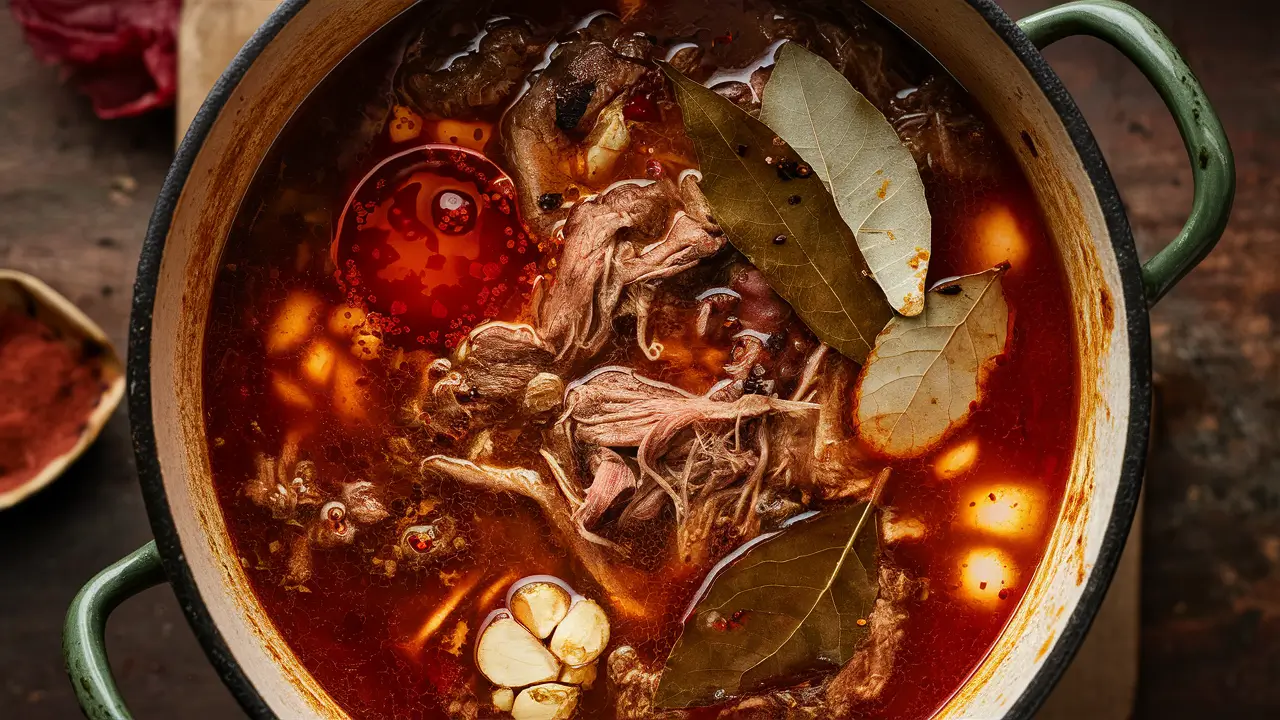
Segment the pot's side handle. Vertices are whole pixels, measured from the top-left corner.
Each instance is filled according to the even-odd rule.
[[[141,591],[164,582],[165,578],[155,542],[153,541],[99,573],[83,587],[72,602],[64,624],[63,648],[67,671],[84,714],[90,720],[130,720],[131,716],[115,684],[107,658],[104,633],[108,616],[120,603]]]
[[[1229,216],[1235,192],[1234,158],[1217,114],[1209,104],[1199,82],[1165,34],[1148,17],[1128,5],[1110,0],[1080,0],[1043,11],[1021,20],[1018,25],[1039,49],[1063,38],[1075,35],[1090,35],[1113,45],[1140,69],[1157,90],[1174,117],[1191,160],[1195,188],[1193,206],[1187,222],[1176,238],[1143,265],[1143,278],[1148,304],[1153,305],[1206,256],[1222,235]]]

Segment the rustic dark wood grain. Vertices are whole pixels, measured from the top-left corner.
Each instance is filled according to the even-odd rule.
[[[1219,247],[1152,312],[1153,350],[1159,396],[1158,430],[1146,481],[1142,608],[1142,646],[1137,718],[1272,718],[1280,716],[1280,274],[1276,257],[1280,249],[1280,135],[1280,6],[1264,0],[1131,0],[1160,24],[1183,51],[1221,116],[1236,156],[1239,182],[1233,218]],[[1092,39],[1072,39],[1053,47],[1046,53],[1088,118],[1120,188],[1141,254],[1149,257],[1179,230],[1191,201],[1191,174],[1174,124],[1140,73],[1116,52]],[[1006,5],[1014,17],[1053,4],[1039,0],[1009,0]]]
[[[88,104],[60,85],[57,71],[37,64],[23,43],[6,7],[0,9],[0,266],[35,273],[74,302],[101,325],[119,348],[124,348],[132,284],[143,232],[173,149],[172,114],[162,113],[137,121],[103,122],[94,118]],[[16,508],[0,512],[0,718],[8,720],[64,720],[81,716],[62,666],[60,639],[63,617],[75,592],[94,573],[146,542],[151,536],[137,482],[125,410],[121,407],[96,443],[60,480]],[[168,587],[159,587],[134,598],[113,615],[108,628],[108,645],[121,689],[138,718],[233,718],[239,714],[234,701],[210,668]]]
[[[1235,214],[1221,246],[1153,312],[1154,352],[1161,396],[1160,428],[1147,483],[1138,718],[1260,718],[1280,715],[1280,331],[1280,78],[1280,7],[1265,0],[1133,0],[1173,36],[1221,113],[1237,157],[1240,181]],[[0,264],[38,274],[86,310],[119,344],[124,341],[131,285],[140,239],[172,147],[171,115],[105,124],[30,57],[7,13],[0,12]],[[78,587],[97,570],[146,541],[149,531],[134,475],[123,410],[91,451],[59,482],[20,507],[0,514],[5,545],[0,555],[0,718],[62,719],[77,716],[61,663],[59,639],[63,612]],[[1093,126],[1122,192],[1140,249],[1148,256],[1177,232],[1191,200],[1190,172],[1174,126],[1154,92],[1127,61],[1097,41],[1072,38],[1047,53]],[[235,706],[206,663],[168,589],[158,587],[126,604],[111,621],[108,641],[120,683],[138,718],[235,718]],[[1015,18],[1053,3],[1042,0],[1005,0]]]

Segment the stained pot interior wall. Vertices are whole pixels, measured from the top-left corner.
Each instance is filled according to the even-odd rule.
[[[162,260],[153,320],[151,374],[156,442],[168,500],[186,558],[206,607],[235,658],[266,702],[281,717],[343,717],[347,716],[312,679],[259,608],[227,534],[212,485],[203,425],[201,351],[210,296],[222,249],[241,200],[259,164],[283,125],[309,92],[353,47],[413,2],[406,0],[351,2],[347,0],[310,0],[265,48],[228,97],[194,163],[177,205]]]
[[[383,0],[375,3],[311,0],[267,47],[231,95],[201,150],[177,205],[161,268],[154,320],[152,357],[153,411],[165,487],[185,553],[209,611],[236,658],[270,706],[281,716],[345,716],[302,667],[259,609],[229,541],[212,487],[202,421],[201,354],[207,307],[220,253],[239,203],[270,143],[306,94],[352,47],[410,4],[412,0]],[[972,680],[943,711],[942,717],[997,717],[1016,699],[1066,623],[1097,553],[1116,490],[1128,412],[1128,348],[1123,326],[1114,328],[1114,318],[1125,318],[1124,300],[1105,225],[1087,177],[1056,114],[1023,66],[982,18],[964,0],[871,0],[871,5],[918,40],[958,77],[992,116],[1032,182],[1067,269],[1073,294],[1078,298],[1077,342],[1082,351],[1082,408],[1077,453],[1068,502],[1052,540],[1050,559],[1036,576],[1009,629]],[[1104,296],[1114,305],[1110,321],[1101,308]],[[1025,130],[1037,149],[1034,155],[1020,135]]]
[[[1081,403],[1072,476],[1045,560],[1032,579],[1023,600],[995,647],[971,678],[940,713],[941,718],[999,718],[1018,698],[1057,642],[1077,604],[1099,551],[1115,500],[1125,448],[1129,410],[1130,374],[1125,301],[1106,223],[1087,174],[1059,116],[1023,64],[982,15],[962,0],[867,0],[870,5],[917,40],[957,77],[986,111],[1017,158],[1037,195],[1046,223],[1063,260],[1076,308],[1076,343],[1080,353]]]

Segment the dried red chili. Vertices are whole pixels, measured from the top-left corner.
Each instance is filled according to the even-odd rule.
[[[100,378],[101,368],[95,360],[100,350],[95,346],[86,345],[78,349],[56,336],[50,328],[31,317],[11,310],[0,310],[0,493],[15,488],[27,482],[54,458],[71,450],[86,427],[88,415],[100,400],[103,392]]]
[[[105,119],[131,116],[172,104],[177,88],[176,40],[181,4],[180,0],[12,0],[10,8],[38,59],[61,66],[70,82],[91,98],[96,114]]]

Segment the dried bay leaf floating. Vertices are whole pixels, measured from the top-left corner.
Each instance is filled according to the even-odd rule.
[[[882,332],[858,379],[856,419],[858,435],[873,448],[895,458],[915,457],[928,452],[955,430],[962,426],[984,397],[987,378],[1007,348],[1011,318],[1001,283],[1007,264],[983,272],[942,282],[929,291],[924,313],[914,317],[895,317]]]
[[[774,73],[765,87],[760,119],[810,164],[831,193],[845,222],[853,229],[859,249],[893,308],[903,315],[915,316],[924,310],[924,289],[931,250],[931,217],[917,163],[888,120],[827,61],[791,41],[781,48]]]
[[[834,200],[816,177],[793,177],[777,165],[787,159],[793,168],[800,158],[767,127],[725,98],[684,76],[666,63],[659,63],[674,86],[686,130],[695,148],[703,177],[700,186],[726,238],[762,272],[772,288],[793,307],[799,316],[819,338],[853,360],[861,363],[892,313],[857,247],[852,232],[841,218]]]
[[[866,620],[878,592],[878,517],[874,495],[869,503],[833,507],[793,522],[777,531],[758,537],[720,563],[708,577],[667,660],[654,703],[663,708],[697,707],[718,703],[736,695],[770,687],[815,671],[838,669],[850,659],[868,632]],[[877,494],[888,474],[885,470],[878,481]]]

